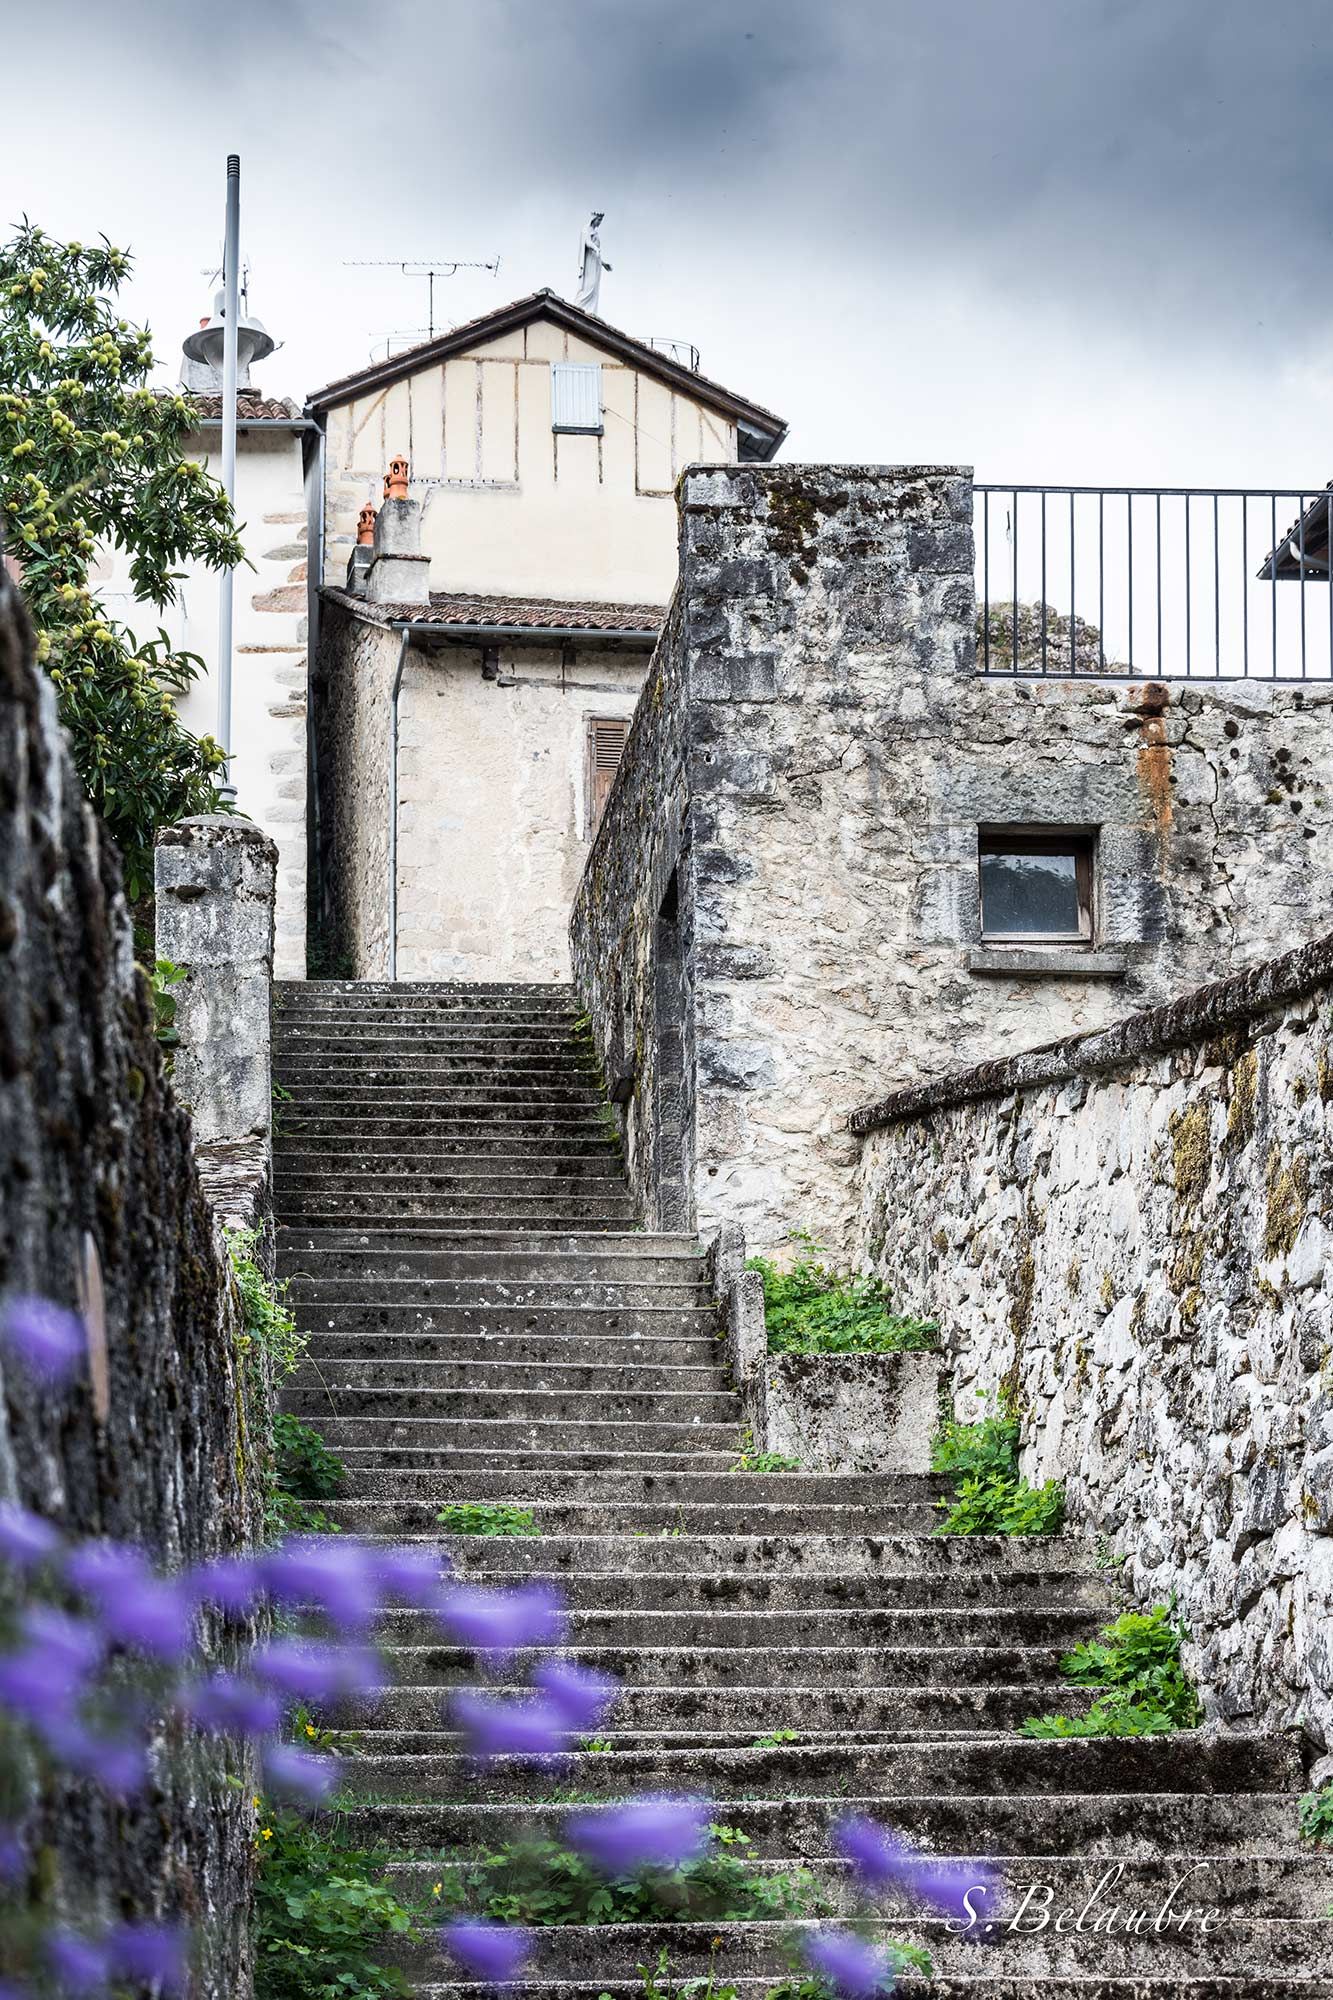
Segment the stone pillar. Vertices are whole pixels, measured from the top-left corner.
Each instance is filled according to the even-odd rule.
[[[174,1063],[175,1091],[191,1111],[197,1145],[270,1139],[272,1103],[270,1021],[277,850],[272,840],[254,823],[227,814],[189,818],[158,833],[155,858],[156,942],[158,956],[185,968],[189,976],[176,989],[179,1040]]]

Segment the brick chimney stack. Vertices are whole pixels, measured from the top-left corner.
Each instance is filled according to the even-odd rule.
[[[384,498],[374,521],[372,559],[365,573],[365,594],[368,601],[381,604],[428,604],[430,559],[421,552],[421,504],[408,496],[409,469],[407,458],[394,457],[385,478]]]

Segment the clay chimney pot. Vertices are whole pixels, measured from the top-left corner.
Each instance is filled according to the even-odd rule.
[[[409,466],[407,458],[398,455],[391,460],[385,483],[385,496],[397,500],[406,500],[408,496]]]
[[[357,546],[373,545],[376,510],[370,502],[364,505],[359,514],[357,526]]]

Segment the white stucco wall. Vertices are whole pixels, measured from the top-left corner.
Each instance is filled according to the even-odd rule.
[[[234,588],[233,720],[231,773],[239,808],[275,839],[279,852],[275,930],[275,977],[304,978],[306,964],[307,658],[306,510],[300,433],[267,429],[238,435],[236,510],[250,567],[237,570]],[[200,564],[187,565],[177,603],[160,614],[135,602],[122,558],[112,554],[99,567],[97,587],[109,609],[135,631],[149,637],[161,624],[175,644],[201,655],[207,667],[179,704],[183,722],[195,735],[216,734],[218,577]],[[183,441],[183,454],[199,459],[215,477],[219,472],[217,431]]]
[[[330,410],[327,425],[325,582],[341,586],[360,508],[368,500],[378,505],[389,458],[404,453],[412,466],[411,494],[423,504],[423,550],[432,557],[431,589],[665,604],[674,586],[677,565],[674,485],[686,464],[734,459],[737,445],[735,425],[550,321],[539,321]],[[602,436],[555,433],[552,428],[551,362],[561,360],[601,362],[604,429]]]
[[[500,649],[500,680],[483,679],[479,651],[461,647],[409,655],[400,701],[398,977],[405,979],[562,982],[570,978],[568,915],[587,852],[586,739],[589,718],[630,717],[645,674],[648,655],[588,647],[562,668],[560,649]]]

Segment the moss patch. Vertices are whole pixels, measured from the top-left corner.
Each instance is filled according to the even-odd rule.
[[[1310,1188],[1309,1167],[1303,1155],[1296,1155],[1289,1164],[1283,1164],[1279,1148],[1275,1144],[1269,1153],[1266,1172],[1265,1253],[1269,1258],[1290,1254],[1306,1213]]]
[[[1198,1201],[1206,1188],[1210,1170],[1210,1124],[1208,1108],[1203,1102],[1197,1102],[1172,1115],[1169,1125],[1172,1147],[1173,1181],[1177,1197],[1186,1202]]]

